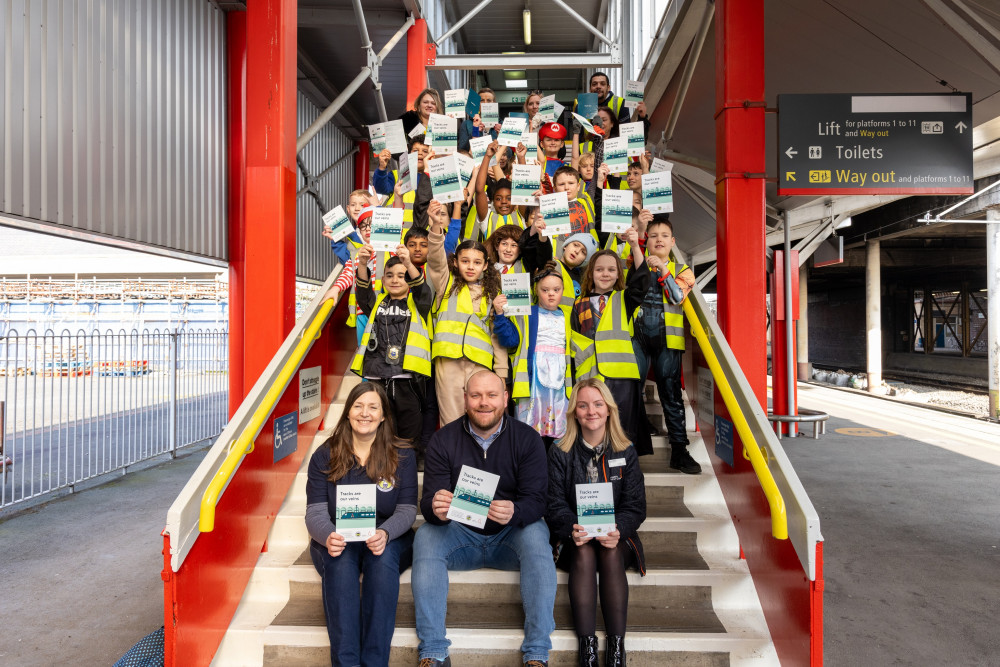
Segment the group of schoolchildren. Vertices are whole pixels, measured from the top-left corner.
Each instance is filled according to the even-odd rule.
[[[547,448],[566,436],[572,387],[583,380],[602,380],[614,401],[624,433],[638,455],[651,454],[654,429],[646,416],[643,388],[650,369],[657,387],[670,443],[669,467],[693,475],[702,471],[689,453],[681,388],[681,359],[684,347],[682,302],[695,282],[691,269],[673,261],[674,228],[667,214],[652,214],[642,206],[641,175],[649,172],[649,153],[630,164],[626,175],[613,175],[603,160],[602,139],[617,136],[619,123],[633,119],[646,121],[643,104],[633,112],[609,91],[607,75],[593,75],[590,90],[598,93],[600,105],[590,134],[574,122],[543,121],[537,116],[541,92],[531,92],[523,108],[537,134],[541,182],[537,195],[566,192],[570,210],[571,233],[549,236],[539,207],[512,204],[511,165],[526,162],[528,149],[522,143],[512,150],[496,142],[499,126],[485,127],[477,114],[459,124],[458,151],[468,154],[470,138],[490,135],[493,139],[465,189],[464,200],[447,204],[435,200],[427,170],[435,155],[432,138],[420,133],[418,125],[428,126],[429,115],[445,111],[437,90],[423,90],[402,118],[411,153],[417,153],[415,188],[405,193],[388,150],[380,152],[372,180],[375,192],[352,191],[346,209],[357,232],[331,246],[345,266],[328,296],[349,295],[350,323],[357,328],[358,349],[350,370],[385,389],[398,436],[411,442],[421,458],[434,431],[466,414],[465,386],[474,375],[488,369],[505,381],[510,398],[508,415],[536,430]],[[394,252],[376,252],[370,242],[372,215],[378,206],[403,208],[404,232]],[[601,232],[602,191],[607,188],[633,191],[632,226],[622,233]],[[509,315],[501,275],[526,272],[531,278],[533,301],[529,315]],[[493,90],[479,89],[481,100],[493,102]]]

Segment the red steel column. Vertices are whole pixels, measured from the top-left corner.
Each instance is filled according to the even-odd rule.
[[[246,264],[244,229],[245,225],[246,145],[246,60],[247,52],[245,12],[227,12],[227,94],[228,116],[228,158],[227,175],[229,187],[228,193],[229,297],[229,414],[231,418],[244,398],[244,336],[245,328],[244,309]]]
[[[370,143],[366,141],[362,141],[358,143],[358,153],[355,154],[354,162],[355,170],[355,189],[363,189],[367,190],[369,186],[370,162],[370,154],[371,150]]]
[[[761,405],[766,407],[765,230],[765,183],[764,0],[718,0],[716,7],[716,95],[717,203],[718,319],[722,329]]]
[[[296,235],[296,65],[297,0],[255,0],[247,5],[247,123],[246,230],[245,335],[244,391],[248,393],[294,324],[295,305]]]
[[[417,19],[407,32],[407,91],[406,102],[408,110],[419,93],[427,87],[427,73],[426,69],[427,49],[427,30],[426,19]]]

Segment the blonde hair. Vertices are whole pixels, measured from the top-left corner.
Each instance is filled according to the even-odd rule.
[[[592,152],[585,152],[580,155],[578,159],[578,166],[582,167],[588,164],[594,166],[596,155]]]
[[[370,192],[365,189],[356,189],[349,194],[348,201],[352,198],[356,197],[360,197],[365,198],[366,202],[370,196]]]
[[[567,410],[567,423],[565,435],[555,443],[563,451],[570,452],[579,435],[579,427],[575,413],[580,391],[585,388],[593,388],[599,392],[608,409],[608,416],[606,424],[605,438],[612,452],[622,452],[630,446],[631,442],[621,426],[618,407],[610,391],[602,380],[594,377],[577,382],[574,386],[571,393]]]
[[[436,107],[436,113],[440,114],[444,114],[444,106],[440,95],[436,89],[430,88],[425,88],[415,97],[413,104],[413,110],[420,116],[420,102],[428,94],[432,96],[435,101]]]

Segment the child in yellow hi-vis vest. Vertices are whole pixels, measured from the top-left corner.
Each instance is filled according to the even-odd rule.
[[[637,231],[631,228],[627,233],[627,242],[632,250],[633,266],[626,276],[622,260],[612,251],[603,250],[596,253],[590,260],[581,285],[582,294],[575,302],[571,315],[571,328],[593,342],[592,355],[577,355],[576,361],[577,381],[597,376],[603,379],[619,407],[622,425],[640,455],[652,453],[652,443],[643,403],[642,388],[643,382],[632,343],[633,329],[633,315],[648,290],[650,274],[639,245]]]
[[[385,264],[382,280],[383,294],[376,295],[373,289],[367,260],[375,253],[369,244],[358,250],[357,295],[359,310],[368,316],[360,345],[350,368],[366,381],[379,383],[385,388],[396,423],[396,435],[411,441],[420,453],[425,384],[431,373],[431,338],[430,311],[433,297],[422,274],[411,261],[409,249],[402,245],[397,247],[395,253]]]
[[[681,304],[694,284],[694,273],[685,265],[676,265],[669,255],[675,244],[672,225],[665,214],[657,214],[647,226],[646,262],[654,276],[635,316],[633,346],[643,379],[651,365],[663,411],[671,450],[669,466],[688,474],[701,473],[701,467],[687,452],[686,420],[681,388],[681,363],[685,347],[684,330],[684,318]],[[674,290],[669,281],[674,282],[678,289]]]
[[[445,215],[433,219],[428,235],[429,245],[427,273],[434,286],[434,337],[432,346],[433,372],[441,425],[445,425],[464,414],[464,388],[470,376],[482,369],[493,370],[504,380],[507,376],[507,350],[497,342],[492,332],[492,301],[500,291],[500,275],[489,260],[487,251],[481,242],[470,239],[458,244],[455,254],[449,257],[445,251]]]

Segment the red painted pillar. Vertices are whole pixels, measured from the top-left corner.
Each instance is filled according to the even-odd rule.
[[[371,152],[370,143],[366,141],[362,141],[357,144],[359,149],[354,159],[355,175],[355,189],[363,189],[367,190],[369,186],[370,164],[370,154]]]
[[[244,230],[245,226],[246,142],[246,66],[247,49],[245,12],[227,12],[227,96],[228,118],[228,163],[227,167],[228,189],[229,303],[229,414],[231,418],[244,399],[244,338],[245,326],[244,311],[246,262]]]
[[[766,407],[765,222],[765,177],[764,0],[719,0],[716,4],[716,95],[717,203],[718,319],[722,329],[761,405]]]
[[[245,331],[244,391],[248,393],[294,324],[295,311],[296,235],[296,61],[297,0],[255,0],[247,5],[247,84],[246,221],[245,320],[248,324]]]
[[[419,93],[427,87],[427,76],[426,63],[428,46],[427,39],[427,30],[426,19],[417,19],[407,32],[407,92],[406,101],[408,110]]]

